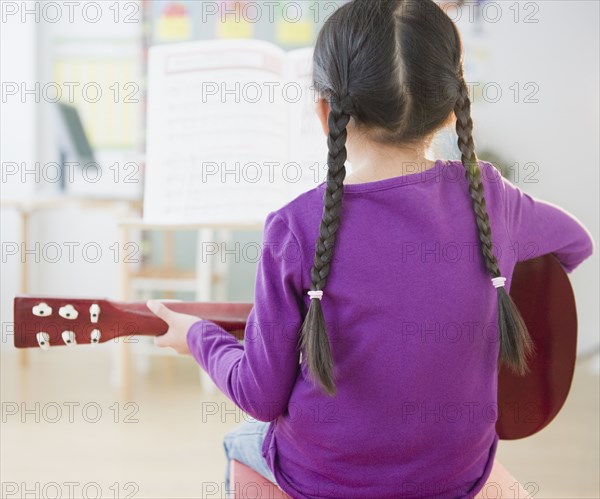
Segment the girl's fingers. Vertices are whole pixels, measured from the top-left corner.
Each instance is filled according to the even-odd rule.
[[[169,329],[166,333],[160,336],[155,337],[155,345],[158,347],[166,347],[170,346],[170,342],[168,339],[169,334],[170,330]]]
[[[148,300],[146,304],[149,309],[156,315],[163,320],[169,324],[172,317],[172,311],[166,307],[163,303],[157,300]]]
[[[146,304],[149,309],[156,315],[163,320],[169,325],[169,328],[165,334],[155,337],[155,345],[158,347],[166,347],[170,346],[170,329],[172,318],[172,311],[167,308],[164,304],[157,300],[148,300]]]
[[[158,317],[167,323],[168,329],[165,334],[155,337],[154,342],[157,347],[171,347],[177,352],[183,354],[189,354],[189,349],[186,339],[186,335],[191,325],[200,319],[195,316],[177,313],[169,309],[161,302],[157,300],[148,300],[146,303],[147,307]]]

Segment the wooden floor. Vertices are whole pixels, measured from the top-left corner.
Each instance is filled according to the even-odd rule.
[[[2,417],[0,459],[2,497],[58,497],[68,497],[197,498],[224,497],[222,481],[225,461],[222,445],[222,436],[242,421],[244,416],[219,392],[211,394],[202,391],[196,364],[190,358],[158,357],[151,362],[148,374],[135,374],[133,395],[129,404],[118,400],[118,392],[110,383],[110,346],[102,345],[94,351],[90,347],[62,348],[50,352],[32,351],[28,368],[20,369],[15,352],[3,351],[1,358],[1,383]],[[553,424],[538,435],[522,441],[501,442],[497,456],[522,484],[530,483],[529,490],[537,489],[534,498],[599,498],[599,377],[593,374],[588,362],[577,366],[573,390],[565,407]]]

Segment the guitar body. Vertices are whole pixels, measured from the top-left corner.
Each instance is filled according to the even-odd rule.
[[[523,438],[538,432],[550,423],[562,407],[569,392],[575,367],[577,340],[577,319],[575,299],[568,276],[556,258],[550,254],[516,264],[511,284],[510,295],[522,315],[534,343],[536,352],[529,361],[530,372],[521,378],[504,366],[500,367],[498,382],[499,417],[496,428],[500,437],[507,440]]]
[[[577,323],[575,301],[568,277],[557,259],[550,254],[515,265],[510,292],[527,325],[537,353],[529,362],[530,373],[523,377],[516,376],[508,369],[500,366],[498,384],[499,415],[496,428],[501,439],[515,439],[527,437],[539,431],[552,421],[565,402],[571,384],[575,363],[577,336]],[[123,303],[103,299],[65,298],[19,296],[14,299],[14,343],[17,348],[39,347],[47,351],[51,346],[103,343],[119,337],[136,335],[157,336],[167,332],[167,324],[151,312],[144,303]],[[165,304],[172,310],[212,321],[241,340],[249,314],[253,305],[249,303],[204,303],[170,302]]]

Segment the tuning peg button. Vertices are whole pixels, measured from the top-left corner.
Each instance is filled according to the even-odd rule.
[[[100,342],[101,334],[101,333],[99,329],[93,329],[91,333],[91,343],[96,344]]]
[[[90,315],[90,321],[93,323],[98,323],[99,314],[100,312],[100,308],[98,304],[92,304],[89,309]]]
[[[32,311],[33,315],[40,317],[44,317],[49,316],[52,314],[52,308],[45,303],[46,302],[42,302],[37,305],[33,307],[32,306]]]
[[[50,347],[50,338],[48,333],[44,332],[39,332],[36,334],[36,338],[39,345],[42,350],[48,350]]]
[[[66,319],[73,320],[77,319],[78,315],[78,314],[77,310],[73,307],[74,306],[69,304],[59,308],[59,315],[64,318]]]
[[[76,344],[76,336],[74,332],[72,331],[63,331],[62,334],[62,338],[65,344],[69,345],[70,346]]]

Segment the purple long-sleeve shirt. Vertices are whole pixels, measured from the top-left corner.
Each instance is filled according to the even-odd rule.
[[[345,185],[342,213],[332,265],[322,301],[335,368],[336,397],[325,396],[310,382],[304,361],[299,365],[298,333],[309,304],[310,274],[323,206],[324,182],[268,215],[265,223],[261,257],[257,269],[254,306],[250,314],[244,345],[209,320],[200,320],[190,328],[187,338],[193,356],[225,394],[244,411],[259,420],[271,422],[262,451],[280,487],[293,498],[458,498],[475,496],[488,479],[497,448],[497,377],[499,344],[497,340],[497,295],[481,257],[477,228],[463,166],[459,161],[440,160],[428,171],[366,183]],[[528,195],[503,177],[493,165],[480,161],[494,248],[508,291],[515,263],[553,252],[569,273],[594,252],[594,245],[588,230],[573,216],[557,206]]]

